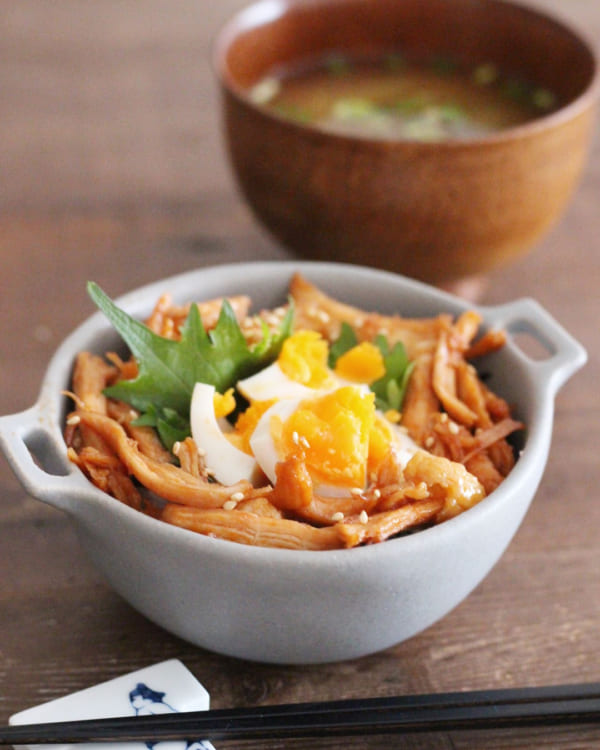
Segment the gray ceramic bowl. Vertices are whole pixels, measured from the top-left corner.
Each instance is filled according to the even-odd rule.
[[[30,494],[64,511],[74,523],[82,546],[113,588],[149,619],[196,645],[228,655],[272,663],[316,663],[353,658],[387,648],[416,634],[449,612],[483,579],[505,550],[526,512],[542,476],[551,438],[555,393],[584,362],[587,354],[537,303],[524,298],[499,307],[479,307],[487,326],[504,326],[512,335],[524,331],[539,341],[549,353],[544,360],[530,360],[513,341],[481,364],[491,374],[491,386],[513,404],[527,428],[519,461],[502,486],[469,511],[436,527],[377,545],[347,550],[313,552],[255,548],[201,536],[149,518],[123,505],[91,485],[67,458],[62,434],[66,404],[61,392],[69,386],[74,356],[84,348],[101,353],[117,345],[118,338],[100,312],[92,316],[63,342],[49,365],[37,404],[24,412],[0,418],[0,442],[13,469]],[[298,270],[332,295],[362,307],[411,316],[431,315],[445,310],[456,314],[467,307],[463,301],[420,283],[382,271],[335,264],[274,262],[230,265],[195,271],[155,283],[120,298],[118,303],[137,317],[148,314],[159,294],[168,289],[179,302],[241,292],[250,293],[257,306],[273,306],[284,301],[291,273]]]

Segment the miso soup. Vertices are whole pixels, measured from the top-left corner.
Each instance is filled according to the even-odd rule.
[[[504,76],[492,63],[484,63],[471,69],[462,69],[451,61],[438,59],[426,62],[408,61],[396,53],[377,60],[362,60],[332,56],[315,64],[282,71],[264,78],[250,91],[253,100],[286,117],[335,133],[383,139],[408,139],[428,141],[471,138],[524,123],[556,108],[558,104],[553,93],[519,79]]]

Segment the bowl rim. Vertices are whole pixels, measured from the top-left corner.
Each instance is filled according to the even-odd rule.
[[[385,542],[348,549],[322,550],[295,550],[247,545],[223,539],[213,538],[155,519],[125,505],[95,486],[71,463],[66,481],[75,482],[87,498],[93,496],[112,513],[148,529],[166,539],[178,539],[187,547],[196,547],[222,559],[235,559],[247,565],[262,565],[267,560],[277,561],[277,565],[332,567],[369,561],[384,556],[411,555],[422,545],[451,538],[456,528],[475,528],[502,505],[525,488],[534,478],[536,488],[545,464],[545,456],[551,439],[553,404],[553,394],[549,394],[532,410],[535,418],[526,425],[522,454],[502,484],[475,506],[459,515],[444,522]],[[398,287],[398,291],[414,290],[426,303],[447,305],[453,314],[466,309],[477,309],[482,315],[484,328],[493,325],[496,307],[473,305],[449,293],[392,272],[345,263],[310,261],[259,261],[224,263],[183,272],[138,287],[115,298],[115,303],[127,309],[132,307],[149,309],[167,285],[177,298],[177,286],[207,275],[227,275],[232,271],[244,275],[248,272],[265,275],[274,273],[283,286],[283,276],[288,280],[294,271],[317,272],[324,270],[347,277],[361,275],[361,281],[375,282],[381,280]],[[96,311],[75,328],[58,346],[47,367],[38,404],[42,416],[49,417],[53,430],[54,448],[67,454],[63,437],[65,404],[65,378],[71,370],[74,357],[81,348],[82,341],[92,345],[100,334],[112,331],[116,339],[118,335],[101,311]],[[525,358],[519,348],[509,339],[506,345],[512,358]],[[67,512],[77,518],[76,512],[66,507]],[[278,292],[282,297],[286,290],[282,287]]]
[[[214,35],[211,46],[211,67],[223,94],[230,96],[240,105],[271,122],[275,123],[292,131],[296,130],[309,138],[338,143],[360,143],[370,148],[385,150],[408,147],[425,151],[439,150],[456,150],[481,147],[487,144],[501,144],[528,137],[532,137],[541,132],[557,128],[597,105],[600,98],[600,52],[588,33],[555,12],[543,10],[518,0],[477,0],[480,4],[506,6],[549,23],[566,33],[586,51],[593,65],[593,72],[588,84],[580,94],[555,111],[538,116],[524,123],[481,135],[476,135],[458,139],[443,139],[432,141],[424,141],[404,139],[382,139],[365,136],[357,136],[323,130],[305,123],[287,118],[254,102],[243,88],[237,85],[226,72],[224,63],[227,49],[239,33],[284,16],[292,7],[313,6],[323,1],[330,5],[341,5],[347,0],[258,0],[254,0],[229,16]],[[253,22],[253,13],[257,18]]]

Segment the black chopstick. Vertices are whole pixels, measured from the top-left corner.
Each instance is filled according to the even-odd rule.
[[[378,698],[358,699],[178,713],[148,716],[79,720],[27,725],[15,725],[0,729],[0,744],[34,744],[131,741],[154,742],[172,740],[255,740],[451,730],[518,727],[600,722],[600,682],[580,684],[427,694]]]

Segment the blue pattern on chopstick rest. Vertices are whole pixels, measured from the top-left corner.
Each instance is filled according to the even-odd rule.
[[[136,716],[144,716],[171,713],[179,713],[178,709],[174,708],[166,699],[167,693],[155,690],[151,688],[145,683],[138,683],[135,687],[129,694],[129,700]],[[180,745],[187,750],[208,750],[213,746],[205,741],[199,740],[194,742],[182,743],[146,743],[149,750],[152,750],[160,745],[160,750],[167,745],[174,747]]]

